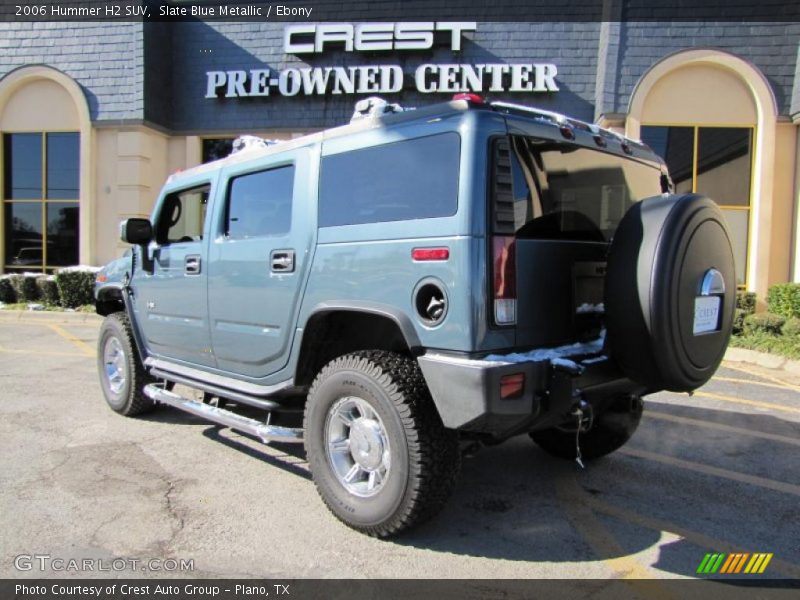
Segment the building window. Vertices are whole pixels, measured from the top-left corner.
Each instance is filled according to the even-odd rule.
[[[749,127],[673,126],[651,125],[641,127],[641,139],[666,160],[677,193],[695,192],[708,196],[719,204],[727,220],[732,239],[736,269],[737,285],[745,287],[746,279],[751,201],[754,128]]]
[[[79,169],[80,159],[78,132],[4,133],[3,140],[3,165],[4,185],[2,189],[4,210],[5,272],[22,271],[50,271],[54,268],[78,264],[79,253]]]

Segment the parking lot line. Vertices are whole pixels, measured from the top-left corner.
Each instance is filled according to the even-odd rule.
[[[60,325],[49,323],[46,326],[63,338],[67,340],[80,349],[85,356],[95,356],[95,349],[90,346],[64,329]]]
[[[796,387],[791,385],[745,379],[719,376],[714,376],[713,381],[717,382],[721,381],[722,382],[738,383],[742,384],[753,385],[791,391],[798,391]]]
[[[629,555],[626,551],[616,540],[609,529],[602,524],[593,514],[586,501],[588,496],[577,482],[574,473],[560,472],[555,479],[556,494],[570,521],[592,550],[599,556],[612,572],[614,577],[623,579],[632,586],[639,589],[649,598],[671,599],[675,598],[663,586],[652,580],[654,574]]]
[[[800,486],[784,482],[772,480],[716,467],[637,449],[626,447],[617,451],[625,455],[657,462],[682,469],[735,481],[793,495],[800,496]]]
[[[800,386],[787,382],[773,376],[754,371],[740,366],[732,366],[728,364],[722,364],[723,368],[737,371],[775,383],[785,389],[788,389],[796,391],[800,391]],[[748,383],[754,383],[758,384],[760,382],[748,381]]]
[[[769,440],[792,445],[800,446],[800,439],[790,437],[786,436],[747,429],[714,422],[678,416],[658,411],[648,409],[645,413],[646,417],[687,425],[712,429]]]
[[[800,408],[786,406],[779,404],[753,400],[708,392],[700,391],[696,391],[693,396],[718,400],[772,410],[795,413],[800,413]]]
[[[586,495],[586,501],[589,507],[597,512],[611,516],[620,520],[652,530],[670,533],[680,537],[701,548],[716,552],[735,553],[741,551],[741,545],[717,539],[682,527],[670,522],[639,514],[629,510],[608,504],[594,497]],[[783,576],[795,578],[800,578],[800,566],[773,557],[770,564],[773,570]]]

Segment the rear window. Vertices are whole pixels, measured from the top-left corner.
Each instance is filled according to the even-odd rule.
[[[498,141],[495,150],[495,233],[514,234],[521,238],[544,239],[561,239],[604,242],[611,239],[623,215],[633,203],[661,193],[661,173],[659,169],[634,160],[570,144],[519,136]]]
[[[319,221],[321,227],[442,217],[454,215],[457,211],[460,139],[459,134],[453,132],[381,145],[324,157],[321,163]]]

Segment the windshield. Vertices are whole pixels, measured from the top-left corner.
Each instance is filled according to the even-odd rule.
[[[623,215],[634,202],[662,193],[660,168],[598,150],[589,149],[571,144],[513,135],[507,143],[513,201],[513,230],[516,238],[574,240],[606,242],[610,241]],[[510,213],[502,231],[495,233],[510,233]]]

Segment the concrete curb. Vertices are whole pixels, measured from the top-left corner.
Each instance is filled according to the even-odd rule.
[[[776,370],[782,370],[795,375],[800,375],[800,361],[790,359],[777,355],[741,348],[729,347],[724,357],[724,361],[753,364],[761,367]]]
[[[25,322],[58,323],[95,325],[99,325],[103,319],[99,314],[89,313],[58,311],[7,310],[0,310],[0,323],[7,322]]]

